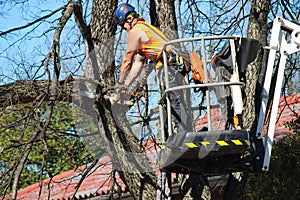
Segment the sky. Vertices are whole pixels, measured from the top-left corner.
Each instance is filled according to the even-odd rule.
[[[13,32],[0,37],[0,85],[14,80],[13,74],[18,74],[18,78],[29,78],[28,75],[30,72],[29,66],[34,66],[35,68],[39,68],[47,52],[51,47],[51,37],[53,37],[53,31],[48,33],[44,32],[46,30],[57,23],[57,19],[61,14],[60,10],[55,16],[46,19],[46,22],[41,23],[37,23],[23,30]],[[66,1],[36,0],[38,1],[29,0],[26,4],[21,4],[22,0],[16,0],[17,4],[7,3],[1,3],[0,10],[0,32],[6,31],[12,29],[22,26],[24,26],[38,18],[35,16],[44,16],[50,13],[54,10],[64,5]],[[41,51],[40,49],[44,49],[46,51]],[[9,44],[15,44],[12,46]]]

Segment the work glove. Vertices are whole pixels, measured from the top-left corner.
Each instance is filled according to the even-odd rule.
[[[124,84],[119,84],[119,83],[115,85],[115,91],[113,93],[112,92],[110,96],[106,96],[105,98],[110,100],[111,104],[113,105],[117,103],[120,104],[126,104],[125,101],[128,90],[128,86],[127,88]]]
[[[120,97],[123,97],[121,96],[125,97],[129,89],[128,86],[123,85],[125,84],[118,84],[120,83],[116,84],[116,88],[115,93],[119,94]]]

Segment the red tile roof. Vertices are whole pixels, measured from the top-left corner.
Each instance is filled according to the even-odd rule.
[[[89,166],[81,166],[75,170],[71,170],[60,174],[56,176],[51,179],[47,179],[40,183],[36,183],[18,191],[17,200],[33,200],[38,199],[40,193],[40,200],[52,199],[55,200],[62,200],[69,199],[72,197],[79,182],[88,167]],[[112,182],[112,168],[110,156],[106,156],[101,158],[97,164],[92,168],[83,181],[75,195],[76,199],[85,199],[94,197],[99,196],[104,196],[109,194],[110,190],[112,190],[116,193],[124,194],[127,192],[125,184],[122,181],[120,177],[116,173],[116,181],[118,186],[111,188]],[[159,146],[152,140],[149,140],[144,143],[146,153],[151,163],[149,164],[155,165]],[[10,199],[10,196],[3,199],[6,200]]]
[[[56,176],[51,179],[46,179],[41,183],[37,183],[27,187],[18,191],[18,195],[17,200],[31,200],[38,199],[39,194],[40,192],[40,200],[49,199],[62,200],[67,199],[73,195],[75,189],[87,167],[88,166],[82,166],[77,169],[65,172]],[[112,166],[111,165],[110,159],[107,155],[99,161],[95,167],[88,173],[86,178],[83,181],[76,194],[76,198],[79,199],[84,197],[106,195],[109,193],[112,180],[111,175]],[[121,190],[122,192],[126,192],[125,186],[122,182],[118,175],[116,180],[119,184],[121,188],[114,188],[116,191]]]
[[[275,138],[279,140],[286,136],[288,134],[293,134],[293,131],[291,130],[287,127],[285,125],[286,122],[289,122],[296,119],[296,115],[300,116],[300,94],[293,94],[286,97],[281,97],[278,110],[278,120],[275,127]]]
[[[45,180],[41,183],[37,183],[27,187],[18,191],[18,195],[17,200],[32,200],[37,199],[40,193],[40,200],[49,199],[60,200],[69,199],[73,194],[78,183],[87,166],[82,166],[77,169],[68,171],[58,175],[50,179]],[[110,186],[112,182],[111,175],[112,166],[111,165],[110,158],[107,156],[100,160],[94,168],[88,174],[80,186],[75,196],[78,199],[80,199],[97,196],[107,195],[111,189]],[[276,125],[275,137],[279,139],[292,132],[292,131],[285,127],[284,123],[295,118],[294,112],[300,115],[300,94],[294,94],[280,99],[279,110],[278,114],[279,120]],[[147,146],[151,162],[154,162],[157,155],[154,150],[157,146],[151,141],[146,141],[148,142]],[[116,180],[121,188],[115,187],[112,189],[125,194],[126,190],[125,184],[121,180],[118,175]],[[207,119],[205,117],[200,124],[207,123]],[[213,113],[213,117],[219,117],[218,113]],[[200,123],[197,123],[198,127]]]

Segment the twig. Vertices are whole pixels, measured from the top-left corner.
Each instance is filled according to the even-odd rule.
[[[63,9],[65,9],[66,6],[63,6],[59,8],[52,12],[47,15],[44,16],[29,23],[25,25],[18,27],[13,28],[6,31],[0,33],[0,36],[2,36],[12,32],[26,28],[32,25],[41,21],[50,17],[59,11]]]

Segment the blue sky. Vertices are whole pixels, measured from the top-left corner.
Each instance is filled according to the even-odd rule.
[[[15,31],[4,36],[0,37],[0,84],[1,84],[15,80],[12,74],[18,74],[19,78],[29,78],[25,70],[30,70],[30,66],[35,66],[35,69],[39,68],[42,64],[42,62],[52,45],[53,30],[49,32],[44,32],[57,24],[57,20],[61,15],[61,10],[58,13],[41,23],[37,23],[23,30]],[[67,1],[63,0],[57,1],[46,0],[29,1],[24,4],[18,4],[21,0],[16,0],[17,4],[7,3],[1,4],[0,13],[0,30],[1,32],[25,25],[37,19],[37,16],[44,16],[50,13],[54,10],[64,5]],[[14,46],[8,46],[12,44],[13,42]],[[24,64],[20,66],[21,62]]]

